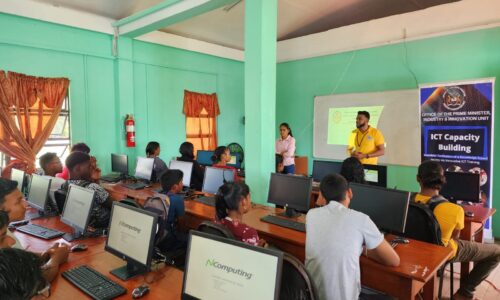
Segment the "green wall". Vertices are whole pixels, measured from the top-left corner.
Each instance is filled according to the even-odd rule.
[[[413,71],[419,83],[428,83],[494,77],[500,77],[500,28],[490,29],[410,42],[406,44],[408,65],[405,62],[405,44],[398,44],[284,63],[278,64],[277,93],[277,125],[282,122],[289,122],[292,128],[297,141],[297,154],[309,156],[309,168],[312,168],[313,114],[313,98],[319,95],[367,92],[417,88],[417,84],[409,68]],[[415,191],[418,187],[415,181],[416,167],[390,166],[388,170],[388,186]],[[500,151],[494,153],[494,176],[493,193],[500,196],[500,185],[496,184],[500,175]],[[500,214],[496,214],[493,221],[494,236],[500,237]],[[499,122],[495,122],[494,144],[500,143],[500,131]],[[500,209],[500,201],[493,199],[493,206]],[[500,88],[498,82],[495,87],[495,94],[500,96]],[[495,110],[495,119],[500,118],[499,110]],[[399,116],[403,121],[405,116]]]
[[[124,152],[129,154],[130,170],[135,168],[135,155],[143,155],[148,140],[157,140],[162,146],[161,157],[167,162],[178,153],[178,147],[185,139],[185,118],[182,111],[184,89],[205,93],[217,92],[221,114],[217,121],[219,144],[234,142],[244,145],[244,127],[242,123],[244,112],[244,76],[243,63],[231,60],[124,38],[119,42],[119,59],[112,56],[112,37],[108,35],[0,13],[0,44],[0,69],[37,76],[66,77],[71,80],[70,89],[71,138],[73,142],[83,141],[89,144],[104,173],[110,171],[109,153]],[[123,121],[126,113],[133,113],[136,120],[137,147],[133,150],[124,148]]]

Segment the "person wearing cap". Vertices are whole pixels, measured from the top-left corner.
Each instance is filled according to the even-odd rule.
[[[27,206],[26,200],[17,187],[17,182],[3,178],[0,178],[0,210],[7,214],[8,218],[11,222],[19,221],[23,220]],[[53,246],[43,253],[38,254],[45,263],[42,269],[43,275],[46,280],[51,281],[56,278],[59,270],[59,266],[67,261],[69,250],[67,245],[56,243]],[[23,249],[23,247],[16,237],[8,229],[5,236],[8,242],[1,247],[8,247],[12,248]]]
[[[90,155],[83,152],[76,151],[71,153],[67,158],[65,163],[69,171],[69,180],[60,188],[67,192],[70,184],[77,185],[95,191],[95,197],[93,206],[90,213],[89,226],[95,229],[102,229],[108,227],[110,217],[112,202],[108,192],[102,187],[100,185],[93,182],[91,177],[92,169],[92,164]]]

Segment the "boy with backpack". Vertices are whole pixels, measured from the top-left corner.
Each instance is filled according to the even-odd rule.
[[[415,195],[414,202],[421,203],[427,205],[433,212],[439,224],[441,231],[441,238],[443,245],[452,248],[453,251],[452,262],[474,262],[474,268],[467,278],[462,278],[462,284],[460,288],[454,296],[454,299],[473,299],[475,289],[482,281],[486,279],[492,270],[497,266],[500,261],[500,246],[493,244],[483,244],[469,241],[459,240],[460,230],[464,229],[464,211],[462,207],[449,202],[439,194],[441,188],[446,182],[443,169],[439,163],[432,161],[425,161],[418,168],[417,180],[420,185],[420,191]]]

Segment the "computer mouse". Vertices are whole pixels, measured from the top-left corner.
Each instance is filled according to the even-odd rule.
[[[465,211],[465,216],[470,217],[474,217],[474,212],[470,211]]]
[[[87,245],[83,244],[77,244],[72,247],[71,248],[71,252],[79,252],[87,250]]]
[[[132,297],[135,299],[139,298],[143,296],[149,292],[149,287],[146,285],[142,285],[136,288],[132,291]]]

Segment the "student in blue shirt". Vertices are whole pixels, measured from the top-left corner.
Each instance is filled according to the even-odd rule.
[[[183,172],[179,170],[169,169],[163,173],[160,179],[162,190],[166,192],[170,200],[170,204],[166,222],[166,228],[168,232],[167,237],[158,245],[162,251],[171,251],[184,248],[186,247],[186,235],[178,230],[176,226],[180,218],[184,216],[185,212],[184,201],[183,197],[177,193],[182,192],[183,184]]]

